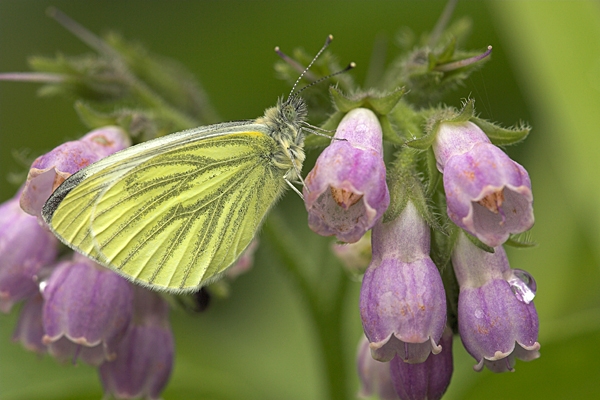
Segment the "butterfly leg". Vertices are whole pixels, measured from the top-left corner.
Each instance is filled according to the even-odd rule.
[[[292,189],[294,191],[299,195],[302,200],[304,200],[304,197],[302,193],[295,187],[293,183],[284,176],[284,179],[285,181]],[[304,184],[303,181],[302,184]]]
[[[297,159],[296,154],[293,149],[289,149],[289,152],[290,158],[292,162],[292,166],[295,173],[297,179],[304,189],[305,188],[308,192],[309,190],[307,186],[306,188],[306,185],[301,175],[301,172],[296,161]],[[288,175],[291,170],[284,176],[284,177],[290,186],[293,184],[288,179]],[[298,190],[294,187],[293,187],[296,192],[298,192]]]

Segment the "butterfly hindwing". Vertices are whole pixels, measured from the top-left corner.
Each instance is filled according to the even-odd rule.
[[[118,153],[110,160],[92,165],[92,171],[83,170],[69,178],[57,191],[55,201],[51,197],[45,217],[55,232],[65,243],[110,268],[143,284],[173,291],[193,290],[216,277],[235,261],[251,241],[268,211],[285,189],[284,171],[274,166],[268,156],[276,151],[278,144],[264,132],[263,126],[247,124],[241,127],[237,123],[238,133],[225,129],[220,133],[187,135],[158,146],[151,145],[132,154]]]

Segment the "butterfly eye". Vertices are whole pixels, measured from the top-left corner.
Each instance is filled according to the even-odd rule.
[[[289,121],[295,121],[297,118],[297,113],[293,106],[289,105],[288,105],[284,107],[283,114],[286,120]]]

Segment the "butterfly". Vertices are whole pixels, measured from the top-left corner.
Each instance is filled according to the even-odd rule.
[[[300,174],[304,158],[304,130],[309,126],[306,122],[307,108],[302,98],[293,89],[286,100],[279,99],[277,105],[266,110],[263,116],[255,120],[231,122],[195,128],[161,137],[120,151],[74,173],[54,191],[43,207],[42,216],[56,236],[68,246],[133,281],[149,288],[177,293],[192,292],[215,280],[236,261],[253,239],[270,209],[290,186],[297,191],[292,182],[303,181]],[[321,54],[331,40],[331,36],[313,61]]]

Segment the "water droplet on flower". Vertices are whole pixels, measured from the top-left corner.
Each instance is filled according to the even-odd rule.
[[[523,270],[517,269],[512,269],[510,275],[507,280],[513,292],[519,301],[528,304],[533,300],[536,294],[537,286],[535,281],[533,277],[527,272]]]

